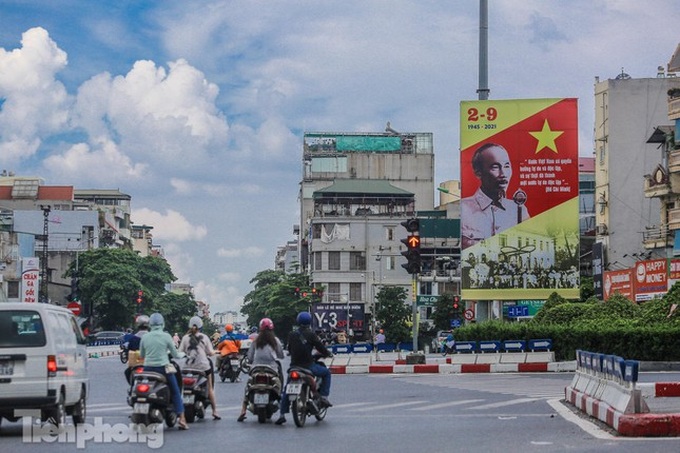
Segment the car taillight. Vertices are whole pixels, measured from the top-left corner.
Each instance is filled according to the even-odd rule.
[[[148,384],[143,383],[136,385],[136,391],[142,393],[146,393],[149,391],[150,387]]]
[[[300,379],[300,374],[296,371],[292,371],[290,374],[290,378],[293,379]]]
[[[197,379],[193,377],[183,377],[183,384],[186,386],[193,386],[195,383]]]
[[[254,380],[256,384],[269,384],[270,379],[268,375],[263,374],[260,374],[256,375]]]
[[[57,370],[57,366],[56,357],[53,355],[48,355],[47,360],[47,367],[48,377],[52,377],[56,376]]]

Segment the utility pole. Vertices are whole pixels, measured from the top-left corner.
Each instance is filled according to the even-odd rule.
[[[479,45],[479,87],[477,91],[479,100],[488,100],[489,96],[488,77],[488,0],[480,0],[480,22]]]
[[[46,303],[49,301],[48,294],[48,250],[49,228],[49,216],[51,209],[49,205],[41,205],[40,207],[43,212],[44,219],[42,239],[41,261],[40,282],[40,303]]]

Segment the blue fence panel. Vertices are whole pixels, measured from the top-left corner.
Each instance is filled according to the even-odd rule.
[[[550,351],[552,348],[552,339],[533,339],[529,341],[528,348],[532,351]]]
[[[413,350],[413,346],[412,342],[402,342],[398,344],[398,349],[404,351],[411,351]]]
[[[499,352],[501,348],[501,342],[499,341],[480,341],[479,344],[478,350],[481,352]]]
[[[337,344],[332,346],[332,352],[335,354],[342,354],[351,353],[352,351],[352,345],[350,344]]]
[[[376,349],[379,351],[384,352],[391,352],[396,351],[397,347],[398,346],[394,343],[384,343],[376,345]]]
[[[503,342],[503,347],[506,352],[525,352],[526,342],[522,340],[507,340]]]
[[[367,343],[355,343],[352,348],[353,352],[356,353],[367,353],[372,351],[373,350],[373,346],[371,344]]]
[[[639,361],[629,360],[624,361],[625,365],[624,380],[628,382],[638,382],[639,365]]]
[[[457,341],[454,346],[455,349],[457,353],[472,353],[477,351],[477,343],[473,341],[461,341],[459,342]]]

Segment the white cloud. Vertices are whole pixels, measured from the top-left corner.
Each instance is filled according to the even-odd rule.
[[[67,54],[58,48],[45,29],[39,27],[29,29],[22,35],[21,48],[8,51],[0,47],[0,146],[5,152],[0,158],[9,161],[14,161],[18,158],[26,158],[35,154],[42,138],[67,126],[70,99],[63,84],[55,79],[56,74],[67,65]]]
[[[253,246],[237,249],[227,249],[222,247],[217,250],[217,256],[227,258],[231,258],[258,257],[264,255],[264,249],[258,247]]]
[[[153,231],[154,241],[161,242],[165,241],[172,242],[178,242],[200,240],[206,237],[208,230],[204,225],[194,225],[178,212],[171,209],[166,210],[165,214],[146,208],[134,209],[131,216],[133,222],[137,224],[148,225],[153,226]]]

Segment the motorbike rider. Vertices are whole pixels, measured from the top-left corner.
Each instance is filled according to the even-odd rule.
[[[249,361],[253,366],[266,365],[278,370],[280,382],[283,382],[283,376],[280,363],[276,359],[283,359],[284,355],[282,346],[279,340],[274,333],[274,324],[270,318],[263,318],[259,324],[259,333],[248,349],[247,356]],[[250,384],[250,379],[246,386],[244,399],[241,411],[237,421],[241,422],[245,420],[248,401],[248,397]]]
[[[300,367],[308,369],[316,376],[322,377],[322,383],[318,390],[321,403],[328,407],[332,406],[331,402],[327,399],[330,393],[331,381],[331,374],[330,369],[323,365],[317,364],[311,350],[316,349],[318,353],[324,357],[331,357],[332,355],[311,328],[312,318],[310,312],[300,312],[297,317],[298,328],[289,334],[288,339],[288,350],[291,358],[290,367]],[[289,412],[290,408],[289,400],[284,388],[282,395],[281,402],[280,416],[275,423],[280,425],[286,422],[285,414]]]
[[[132,370],[138,366],[143,365],[143,361],[140,359],[139,352],[141,339],[149,330],[149,317],[145,315],[138,315],[135,321],[138,330],[130,339],[128,343],[128,366],[125,371],[125,375],[128,382],[131,383]]]
[[[169,353],[173,358],[181,358],[185,355],[179,352],[175,347],[170,334],[164,331],[164,317],[159,313],[153,313],[149,318],[149,325],[151,330],[141,338],[140,347],[140,357],[145,361],[144,370],[160,373],[165,376],[171,391],[174,409],[175,412],[179,418],[178,425],[178,429],[187,431],[188,427],[184,413],[183,400],[178,381],[176,372],[166,372],[166,367],[171,364],[168,357]]]
[[[217,362],[217,367],[219,371],[221,364],[222,360],[225,360],[225,357],[229,355],[234,354],[238,355],[240,351],[241,341],[234,336],[233,331],[233,326],[230,324],[225,324],[225,334],[221,336],[218,342],[217,348],[220,352]]]
[[[179,351],[186,353],[185,363],[187,367],[201,371],[206,373],[208,380],[208,394],[212,409],[212,415],[214,420],[222,420],[217,411],[216,402],[214,392],[214,371],[212,362],[209,357],[215,354],[212,344],[208,336],[201,332],[203,325],[202,318],[195,316],[189,320],[189,331],[182,338],[179,345]]]

